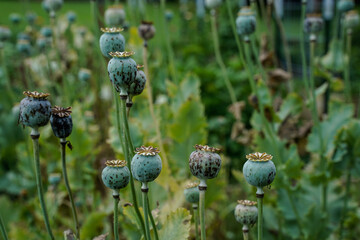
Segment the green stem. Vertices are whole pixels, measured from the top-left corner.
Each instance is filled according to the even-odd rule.
[[[148,208],[148,212],[151,224],[154,232],[155,238],[157,240],[159,240],[158,232],[157,229],[156,224],[153,217],[150,206],[149,201],[149,199],[147,195],[147,203],[149,207]]]
[[[300,233],[301,239],[304,239],[304,235],[303,228],[300,216],[295,205],[294,199],[293,196],[289,190],[287,189],[286,191],[289,198],[291,207],[294,213],[298,224],[298,228]]]
[[[40,133],[39,133],[37,128],[33,128],[31,132],[31,137],[33,141],[34,156],[36,175],[36,181],[37,185],[38,195],[44,218],[46,228],[49,235],[52,240],[56,239],[54,237],[51,229],[45,202],[44,197],[42,182],[41,177],[40,161],[39,154],[39,141]]]
[[[150,230],[149,223],[148,215],[149,213],[149,208],[147,199],[148,189],[147,183],[144,183],[143,181],[141,189],[142,193],[143,205],[144,210],[145,226],[146,233],[147,239],[151,240]]]
[[[342,218],[340,224],[340,230],[339,234],[340,236],[340,240],[344,239],[343,238],[344,232],[344,221],[345,221],[348,210],[348,200],[350,197],[350,193],[351,175],[351,168],[349,168],[347,169],[346,184],[345,195],[343,209]]]
[[[206,185],[206,181],[204,180],[200,180],[199,191],[199,212],[200,218],[201,236],[201,240],[206,240],[206,235],[205,218],[205,194],[207,186]]]
[[[247,225],[243,225],[242,232],[243,230],[243,239],[245,240],[249,240],[249,229]]]
[[[199,240],[198,222],[199,221],[198,218],[198,204],[193,204],[193,211],[194,217],[195,233],[195,240]]]
[[[252,51],[255,56],[258,67],[260,70],[262,77],[262,78],[265,82],[267,78],[266,76],[266,73],[261,63],[259,56],[259,52],[256,44],[254,38],[254,34],[250,37],[250,41],[251,49]]]
[[[306,1],[303,0],[302,3],[301,13],[300,32],[300,47],[301,51],[302,69],[302,74],[303,82],[305,85],[306,94],[308,94],[308,98],[310,98],[309,95],[310,97],[309,85],[307,75],[307,70],[306,55],[305,50],[304,33],[303,26],[305,18],[306,10]]]
[[[6,84],[7,92],[9,95],[12,104],[15,100],[14,93],[12,89],[10,80],[7,69],[7,62],[4,50],[4,46],[1,46],[1,47],[0,51],[2,64],[1,64],[3,68],[3,73],[6,80]],[[5,44],[1,42],[0,42],[0,44]]]
[[[2,235],[4,239],[4,240],[8,240],[8,236],[6,230],[5,225],[1,216],[0,217],[0,227]]]
[[[114,191],[113,195],[114,201],[114,223],[113,221],[114,227],[113,225],[114,231],[114,236],[115,240],[119,240],[118,222],[118,205],[120,200],[119,195],[119,193],[115,191]]]
[[[211,22],[212,36],[214,44],[215,57],[222,72],[222,77],[224,78],[225,84],[228,90],[231,100],[233,104],[237,102],[235,93],[228,76],[227,70],[222,58],[219,43],[218,34],[216,24],[216,14],[215,9],[211,10]]]
[[[349,102],[351,102],[352,97],[351,96],[351,91],[350,72],[350,61],[351,49],[352,31],[351,29],[348,29],[347,33],[346,50],[346,54],[347,58],[345,62],[345,69],[344,73],[345,83],[345,92],[346,100]]]
[[[256,194],[257,198],[258,216],[258,240],[262,240],[263,238],[263,203],[264,193],[262,189],[260,188],[258,188]]]
[[[79,228],[80,230],[78,219],[75,205],[72,193],[68,179],[68,177],[66,167],[66,146],[67,142],[65,138],[61,138],[63,139],[60,139],[61,147],[61,152],[62,166],[62,170],[66,188],[68,193],[71,205],[72,212],[75,225],[77,239],[80,239],[80,233]]]

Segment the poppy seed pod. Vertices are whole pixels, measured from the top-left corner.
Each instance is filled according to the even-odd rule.
[[[210,9],[216,8],[217,7],[221,5],[222,1],[223,0],[205,0],[205,6]]]
[[[11,36],[11,32],[9,28],[4,26],[0,26],[0,41],[2,42],[8,40]]]
[[[66,138],[71,134],[73,125],[71,114],[71,107],[64,108],[56,106],[52,109],[52,114],[50,118],[50,120],[51,126],[55,136],[59,138]]]
[[[135,96],[136,96],[142,93],[145,87],[146,81],[146,77],[145,73],[141,70],[139,69],[143,67],[143,65],[137,65],[137,70],[136,77],[133,83],[131,83],[128,94],[129,94],[130,101],[134,95]]]
[[[51,105],[47,98],[50,94],[36,92],[24,91],[25,98],[20,102],[20,106],[19,123],[30,127],[35,128],[43,126],[47,124],[50,118],[51,112]]]
[[[126,14],[124,10],[121,5],[113,5],[115,6],[110,6],[105,12],[104,16],[106,25],[110,27],[117,27],[122,26],[125,20],[126,16]]]
[[[109,61],[108,66],[108,73],[111,81],[113,85],[117,92],[119,92],[122,99],[127,99],[128,93],[130,86],[134,81],[136,77],[137,71],[137,65],[135,61],[130,57],[135,53],[133,52],[111,52],[110,54],[113,58]]]
[[[100,38],[99,43],[100,41],[100,48],[103,55],[104,56],[108,58],[109,58],[113,57],[108,54],[111,52],[123,52],[125,49],[125,39],[121,33],[124,30],[121,28],[100,28],[103,33]]]
[[[338,10],[341,12],[346,12],[352,10],[355,6],[355,4],[353,0],[340,0],[337,5]]]
[[[49,27],[42,27],[40,31],[41,35],[45,37],[51,37],[52,35],[52,29]]]
[[[69,11],[66,15],[67,19],[69,23],[74,23],[76,20],[77,16],[75,12],[71,11]]]
[[[130,172],[127,166],[126,165],[126,161],[124,160],[109,160],[105,162],[106,166],[103,170],[102,173],[102,180],[105,186],[113,190],[118,191],[123,188],[125,188],[128,184],[130,180]]]
[[[17,51],[27,56],[31,54],[31,46],[29,41],[27,40],[18,40],[16,46]]]
[[[44,2],[43,6],[45,9],[45,5],[47,7],[49,11],[51,11],[55,12],[61,9],[61,8],[63,4],[63,0],[45,0],[45,4]]]
[[[198,183],[197,183],[194,182],[189,184],[185,187],[184,194],[186,201],[190,203],[197,204],[199,203],[199,192]]]
[[[358,26],[360,22],[360,20],[359,15],[357,11],[353,10],[354,11],[349,11],[345,16],[344,23],[346,28],[351,29],[352,29]]]
[[[36,41],[36,43],[37,47],[41,50],[44,50],[49,44],[50,46],[50,41],[44,37],[39,37]]]
[[[247,160],[243,167],[243,173],[245,178],[248,183],[258,188],[258,190],[266,186],[270,185],[273,181],[275,177],[276,173],[276,169],[274,164],[271,160],[272,156],[266,153],[261,153],[257,152],[252,154],[246,155]]]
[[[56,186],[60,183],[61,177],[62,176],[58,173],[51,173],[48,178],[49,183],[52,185]]]
[[[258,214],[258,210],[256,206],[257,203],[253,201],[245,200],[238,200],[238,204],[235,209],[234,214],[237,221],[243,225],[253,225],[257,222]]]
[[[36,19],[37,19],[37,15],[36,14],[32,12],[28,12],[26,15],[26,19],[29,24],[32,25],[34,24]]]
[[[245,9],[240,11],[236,20],[236,25],[237,33],[242,36],[246,36],[251,34],[255,31],[256,27],[256,18],[254,14],[251,10],[249,12],[247,7]]]
[[[131,162],[131,169],[133,177],[137,180],[143,183],[146,183],[154,181],[159,175],[162,169],[162,162],[160,156],[158,155],[159,151],[158,149],[150,146],[148,147],[143,146],[141,147],[136,149],[136,153]]]
[[[12,24],[19,24],[21,21],[21,17],[20,15],[16,13],[13,13],[9,15],[9,18]]]
[[[322,19],[320,14],[307,14],[307,16],[305,20],[304,21],[304,30],[306,33],[315,34],[319,33],[322,30],[323,26],[323,19]]]
[[[90,80],[91,76],[91,71],[89,69],[81,68],[79,71],[78,76],[79,80],[83,81],[84,82],[88,82],[86,81]]]
[[[205,146],[199,145],[195,145],[196,150],[191,153],[189,159],[189,164],[190,170],[193,175],[201,180],[211,179],[216,177],[218,174],[220,170],[221,166],[221,159],[219,154],[220,150],[220,149],[207,146],[206,144]]]
[[[147,41],[153,38],[155,34],[156,31],[154,25],[153,27],[153,23],[150,21],[142,21],[138,28],[138,32],[140,37],[145,41]]]

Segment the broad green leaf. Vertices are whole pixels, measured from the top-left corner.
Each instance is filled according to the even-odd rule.
[[[190,230],[191,218],[190,212],[187,210],[183,208],[178,208],[177,210],[169,214],[162,228],[159,232],[159,236],[160,240],[184,240],[188,239]]]
[[[280,110],[277,114],[282,121],[289,115],[294,115],[299,114],[302,108],[302,100],[300,96],[298,94],[294,93],[290,93],[286,98],[282,104],[280,108]]]
[[[106,217],[107,216],[106,213],[102,212],[91,212],[85,219],[85,221],[81,228],[81,237],[84,239],[90,239],[95,237],[99,235],[102,231],[104,226],[103,224]]]

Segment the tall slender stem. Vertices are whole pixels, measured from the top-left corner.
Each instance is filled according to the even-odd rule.
[[[80,230],[78,219],[75,205],[72,193],[68,179],[68,177],[66,167],[66,146],[67,142],[65,138],[61,138],[63,139],[60,139],[61,146],[61,150],[62,168],[63,176],[65,183],[66,188],[68,193],[71,205],[72,212],[75,225],[77,239],[80,239],[80,233],[79,228]]]
[[[344,201],[342,217],[340,224],[340,229],[339,233],[340,237],[340,240],[342,240],[344,235],[344,221],[345,221],[348,209],[348,200],[350,197],[350,193],[351,175],[351,169],[350,166],[347,170],[346,179],[346,185]]]
[[[5,225],[1,216],[0,217],[0,227],[2,235],[4,239],[4,240],[8,240],[8,236],[6,230]]]
[[[141,189],[142,193],[143,205],[144,210],[145,226],[146,233],[147,239],[151,240],[150,230],[149,225],[149,221],[148,217],[149,209],[147,198],[148,190],[149,190],[147,184],[148,183],[143,182],[142,185]]]
[[[149,207],[148,208],[148,212],[151,224],[152,224],[153,229],[155,237],[156,240],[159,240],[158,232],[157,229],[156,224],[153,217],[150,206],[149,201],[148,194],[147,196],[147,203]]]
[[[263,238],[263,203],[264,193],[262,189],[258,187],[257,190],[256,195],[257,199],[258,211],[258,240],[262,240]]]
[[[223,77],[230,96],[231,101],[233,104],[237,102],[235,93],[228,76],[227,70],[222,58],[220,49],[217,29],[216,22],[216,12],[213,8],[211,11],[211,22],[212,36],[214,44],[215,57],[222,72],[222,77]]]
[[[245,240],[249,240],[249,230],[248,225],[243,225],[242,231],[243,233],[243,239]]]
[[[194,220],[195,230],[195,240],[199,240],[199,236],[198,223],[199,219],[198,221],[198,204],[193,204],[192,208],[193,207]]]
[[[309,85],[307,75],[307,70],[306,55],[305,50],[304,33],[303,26],[305,18],[306,10],[306,0],[303,0],[302,3],[301,13],[300,32],[300,47],[301,51],[302,69],[302,74],[303,82],[305,85],[306,94],[308,94],[308,98],[310,98]]]
[[[265,82],[267,78],[266,73],[262,65],[259,57],[259,53],[256,43],[255,44],[254,33],[250,38],[250,43],[252,51],[255,56],[256,62],[260,70],[262,77],[262,78]]]
[[[345,69],[344,73],[345,83],[345,92],[346,100],[349,102],[351,102],[352,97],[351,96],[351,91],[350,72],[350,63],[351,47],[352,33],[352,29],[348,29],[347,31],[346,46],[346,55],[347,57],[345,63]]]
[[[41,177],[40,161],[39,154],[39,141],[40,133],[39,133],[37,128],[33,128],[31,132],[31,137],[33,141],[34,157],[35,165],[36,177],[36,181],[37,185],[38,195],[44,218],[46,228],[49,235],[52,240],[56,239],[54,237],[51,229],[47,211],[46,208],[46,202],[45,204],[43,189]]]
[[[200,180],[199,189],[199,209],[200,220],[201,234],[201,240],[206,240],[206,235],[205,216],[205,193],[207,188],[206,181],[204,180]]]
[[[3,70],[4,77],[6,81],[6,84],[7,92],[9,95],[11,102],[12,103],[13,103],[15,99],[14,94],[12,89],[10,80],[7,69],[7,62],[4,50],[4,46],[1,46],[0,49],[1,59],[1,63]],[[1,43],[0,41],[0,45],[3,45],[2,41]]]
[[[114,236],[115,240],[119,240],[118,222],[118,205],[120,200],[119,193],[115,191],[114,191],[113,195],[114,201],[114,220],[113,225],[114,223],[113,229],[114,227]]]

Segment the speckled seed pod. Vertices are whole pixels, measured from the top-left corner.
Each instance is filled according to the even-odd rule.
[[[143,182],[141,183],[146,183],[154,181],[159,175],[162,169],[162,162],[160,156],[158,155],[159,151],[158,149],[150,146],[148,147],[143,146],[141,147],[136,149],[136,153],[131,162],[131,169],[133,177],[138,181]]]
[[[43,126],[47,124],[50,118],[51,112],[51,105],[47,98],[50,95],[46,93],[39,93],[35,91],[33,92],[25,91],[23,94],[27,96],[20,102],[20,106],[19,123],[30,127],[35,128]]]
[[[353,0],[340,0],[337,5],[338,10],[341,12],[346,12],[352,10],[355,6],[355,4]]]
[[[19,24],[21,21],[21,17],[20,15],[16,13],[13,13],[9,15],[9,20],[10,20],[12,24]]]
[[[126,17],[126,14],[124,10],[121,5],[113,5],[115,6],[110,6],[105,12],[104,16],[106,25],[110,27],[118,27],[123,25]]]
[[[63,0],[45,0],[46,4],[43,4],[47,6],[50,11],[54,11],[55,12],[61,9],[61,8],[63,4]]]
[[[189,184],[185,187],[184,194],[186,201],[190,203],[197,204],[199,203],[199,192],[198,183],[197,183],[194,182]]]
[[[113,57],[108,54],[111,52],[123,52],[125,49],[125,39],[121,33],[124,30],[121,28],[100,28],[103,33],[100,38],[99,43],[100,41],[100,48],[103,55],[104,56],[108,58],[109,58]]]
[[[0,41],[2,42],[8,40],[11,36],[11,32],[9,28],[5,26],[0,26]]]
[[[205,146],[199,145],[195,145],[196,150],[191,153],[190,155],[189,162],[189,166],[192,174],[196,177],[202,180],[210,179],[215,178],[218,174],[220,170],[221,166],[221,159],[219,154],[218,154],[221,150],[216,148],[210,147],[206,145]]]
[[[17,51],[27,56],[31,54],[31,46],[29,41],[27,40],[18,40],[16,46]]]
[[[51,37],[52,35],[52,29],[49,27],[42,27],[40,31],[40,34],[45,37]]]
[[[86,82],[90,80],[91,76],[91,71],[88,69],[82,68],[79,70],[78,76],[79,80],[82,80],[80,81]]]
[[[168,9],[165,13],[165,19],[170,22],[173,18],[173,12],[169,10]]]
[[[205,0],[205,6],[210,9],[213,9],[221,5],[222,1],[223,0]]]
[[[355,10],[351,11],[349,11],[346,15],[344,21],[345,27],[349,29],[352,29],[358,26],[360,22],[360,20],[358,12]]]
[[[130,86],[134,81],[136,77],[137,71],[137,65],[135,61],[130,57],[135,53],[133,52],[115,52],[110,54],[113,58],[109,61],[108,66],[108,73],[111,81],[113,85],[117,92],[119,92],[122,99],[127,99],[128,93]]]
[[[36,43],[37,47],[41,50],[43,50],[52,43],[49,41],[50,40],[44,37],[39,37],[38,39],[37,37]]]
[[[140,37],[144,40],[147,41],[153,38],[155,34],[156,30],[151,21],[142,21],[138,28],[138,32]]]
[[[37,15],[33,12],[28,12],[26,15],[26,19],[29,24],[32,25],[34,24],[37,18]]]
[[[59,138],[66,138],[71,134],[73,125],[71,114],[71,107],[64,108],[62,107],[54,106],[56,107],[52,108],[52,113],[50,119],[51,126],[55,136]]]
[[[137,65],[137,72],[136,77],[133,83],[130,85],[129,92],[128,92],[130,97],[136,96],[142,93],[145,87],[146,81],[146,77],[145,73],[141,70],[140,69],[144,66],[142,65]]]
[[[69,11],[66,15],[67,19],[69,23],[74,23],[76,20],[77,16],[75,12],[71,11]]]
[[[304,21],[304,31],[307,33],[317,34],[318,33],[322,30],[323,26],[323,19],[322,19],[320,14],[308,14],[305,20]]]
[[[45,12],[49,13],[50,11],[50,9],[49,4],[47,0],[43,0],[41,4],[43,9],[45,10]]]
[[[49,183],[52,185],[56,186],[60,183],[61,177],[62,176],[58,173],[51,173],[48,178]]]
[[[238,204],[235,209],[234,214],[237,221],[243,225],[253,225],[257,222],[258,214],[258,210],[256,206],[257,203],[253,201],[245,200],[238,200]]]
[[[102,174],[102,180],[105,186],[113,190],[119,191],[120,189],[124,188],[128,185],[130,178],[130,172],[127,166],[126,165],[126,161],[122,160],[109,160],[104,164],[108,165],[103,169]]]
[[[258,188],[262,188],[272,183],[275,177],[276,173],[276,169],[274,163],[271,161],[272,157],[270,154],[255,152],[257,153],[250,154],[246,156],[247,160],[243,167],[243,173],[245,178],[248,183]]]
[[[244,36],[252,34],[255,31],[256,27],[256,18],[253,12],[251,11],[247,11],[243,10],[245,11],[240,11],[236,20],[236,24],[237,32],[239,35]],[[248,10],[248,8],[245,9]]]

